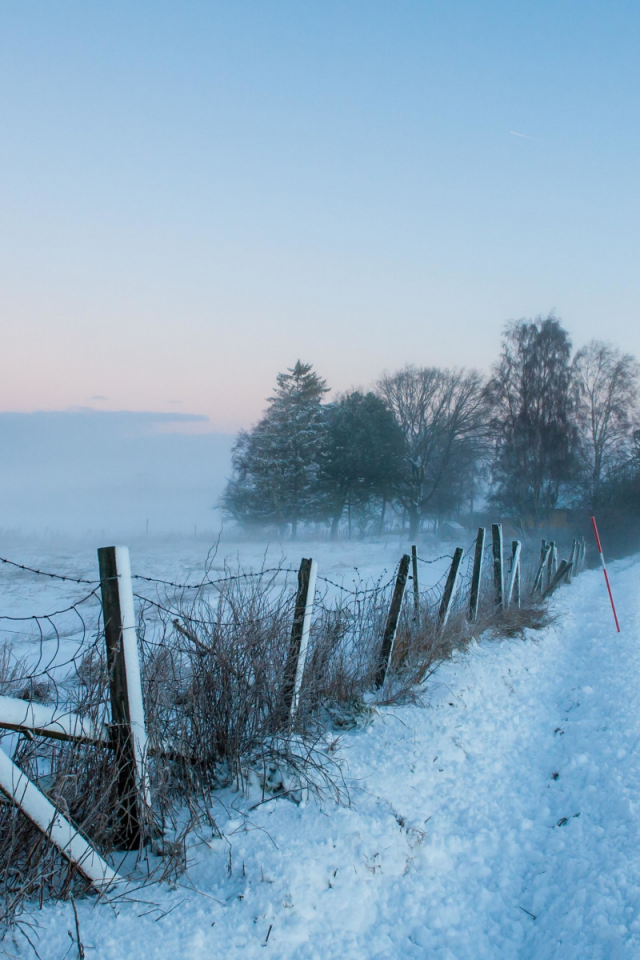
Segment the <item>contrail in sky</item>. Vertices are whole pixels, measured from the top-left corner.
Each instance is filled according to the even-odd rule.
[[[514,131],[509,131],[510,134],[519,137],[527,139],[534,140],[534,138]]]

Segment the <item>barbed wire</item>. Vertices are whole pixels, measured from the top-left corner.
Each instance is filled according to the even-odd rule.
[[[92,580],[54,573],[44,571],[21,564],[6,558],[0,557],[0,562],[4,564],[12,566],[24,571],[32,573],[41,576],[63,581],[67,581],[79,584],[94,585],[100,584],[101,580]]]
[[[417,559],[420,562],[426,565],[431,565],[445,559],[453,560],[453,555],[442,555],[438,557],[430,560],[424,559],[418,556]]]
[[[132,574],[132,579],[168,586],[178,589],[185,590],[200,590],[207,586],[216,586],[221,583],[225,583],[238,580],[254,578],[259,578],[268,574],[275,573],[298,573],[297,568],[289,567],[277,567],[273,568],[267,568],[257,571],[242,573],[212,580],[208,578],[197,584],[193,584],[179,583],[159,578],[154,578],[139,574]]]
[[[172,618],[183,620],[183,621],[207,627],[226,627],[249,626],[253,624],[263,622],[273,616],[273,611],[267,612],[263,617],[241,618],[231,621],[223,621],[213,617],[207,620],[193,616],[180,609],[172,609],[150,598],[142,596],[138,594],[134,594],[135,598],[142,602],[163,612]],[[284,610],[293,605],[293,597],[290,597],[283,606]]]
[[[62,615],[76,610],[77,607],[85,603],[93,597],[98,598],[98,592],[95,588],[94,590],[68,607],[45,614],[24,616],[0,615],[0,620],[4,621],[19,622],[49,620],[54,617]]]

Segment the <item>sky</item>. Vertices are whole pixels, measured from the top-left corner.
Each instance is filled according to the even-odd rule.
[[[0,325],[0,412],[78,410],[178,412],[208,419],[169,421],[169,429],[230,433],[257,420],[279,372],[300,359],[312,363],[335,391],[370,384],[383,372],[406,364],[490,367],[506,320],[557,311],[578,345],[593,337],[605,338],[640,356],[638,241],[640,133],[638,110],[640,6],[636,0],[306,0],[40,0],[0,0]]]

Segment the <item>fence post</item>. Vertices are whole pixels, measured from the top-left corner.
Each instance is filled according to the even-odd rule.
[[[506,599],[506,607],[510,606],[515,595],[515,602],[520,608],[520,569],[521,547],[521,542],[517,540],[512,540],[512,553],[510,577],[509,582]]]
[[[504,585],[503,562],[503,544],[502,523],[494,523],[492,527],[493,564],[494,574],[494,583],[495,605],[499,607],[504,607]]]
[[[18,808],[56,847],[69,862],[73,864],[96,889],[102,891],[117,883],[121,882],[121,878],[92,847],[73,824],[66,818],[11,759],[4,752],[0,751],[0,790],[9,797]]]
[[[144,840],[146,812],[150,806],[150,797],[146,758],[147,743],[136,631],[130,561],[128,547],[100,547],[98,553],[105,637],[109,675],[112,723],[111,732],[114,742],[118,772],[118,800],[116,845],[135,850]]]
[[[567,582],[571,583],[573,576],[573,574],[577,572],[578,552],[578,542],[576,538],[572,538],[572,546],[570,556],[571,569],[567,572]]]
[[[285,680],[283,692],[284,709],[287,719],[293,719],[297,710],[304,670],[309,639],[317,573],[317,562],[312,559],[302,558],[298,574],[298,588],[289,651],[285,671]]]
[[[571,568],[571,562],[564,560],[562,560],[550,583],[543,592],[543,599],[552,594],[557,587],[566,576]]]
[[[539,565],[536,574],[531,592],[532,597],[539,591],[541,594],[543,590],[543,585],[544,575],[546,568],[550,551],[550,546],[544,538],[542,542],[541,552]]]
[[[375,688],[379,689],[383,686],[392,653],[408,574],[410,560],[410,556],[406,554],[401,558],[391,603],[385,627],[378,665],[374,680]]]
[[[548,572],[548,585],[554,577],[558,568],[558,556],[557,547],[555,541],[550,541],[550,547],[551,547],[549,559]]]
[[[411,547],[412,553],[411,552],[412,567],[413,589],[414,619],[418,623],[420,610],[419,601],[418,561],[416,544]]]
[[[456,590],[459,578],[460,567],[464,549],[459,547],[455,549],[445,588],[439,610],[439,621],[441,626],[445,625],[448,619],[451,606]]]
[[[484,556],[486,531],[484,527],[479,527],[475,545],[474,561],[473,568],[471,586],[469,610],[469,621],[476,622],[479,603],[482,567]]]

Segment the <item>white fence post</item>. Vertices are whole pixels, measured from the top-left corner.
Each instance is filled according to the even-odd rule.
[[[122,880],[119,875],[106,863],[77,830],[54,806],[51,802],[13,761],[0,749],[0,788],[18,808],[97,889],[103,889]]]
[[[476,621],[478,611],[480,594],[482,570],[484,556],[486,532],[485,528],[479,527],[475,545],[474,560],[469,606],[469,621]]]
[[[375,688],[379,689],[383,686],[393,651],[398,623],[402,607],[402,603],[408,575],[411,557],[406,553],[401,559],[387,619],[377,668],[374,679]]]
[[[512,543],[512,555],[510,577],[507,591],[506,602],[507,607],[511,606],[515,593],[515,601],[518,607],[520,607],[520,573],[521,551],[521,541],[514,540]]]
[[[503,536],[501,523],[496,523],[492,525],[492,540],[493,556],[494,578],[494,586],[495,602],[496,606],[504,608],[504,585],[503,562]]]
[[[117,842],[131,849],[137,847],[144,838],[145,808],[150,808],[150,795],[148,773],[146,768],[147,744],[129,552],[127,547],[103,547],[98,550],[105,636],[109,671],[113,729],[119,770],[118,774],[119,810],[120,829]]]
[[[463,555],[463,548],[459,547],[455,549],[451,565],[447,579],[439,611],[439,621],[442,628],[446,625],[449,615],[452,603],[455,596],[459,580],[460,567]]]
[[[312,559],[303,558],[298,573],[298,590],[289,653],[285,670],[285,681],[283,695],[286,715],[292,720],[297,711],[309,640],[317,574],[317,562]]]

